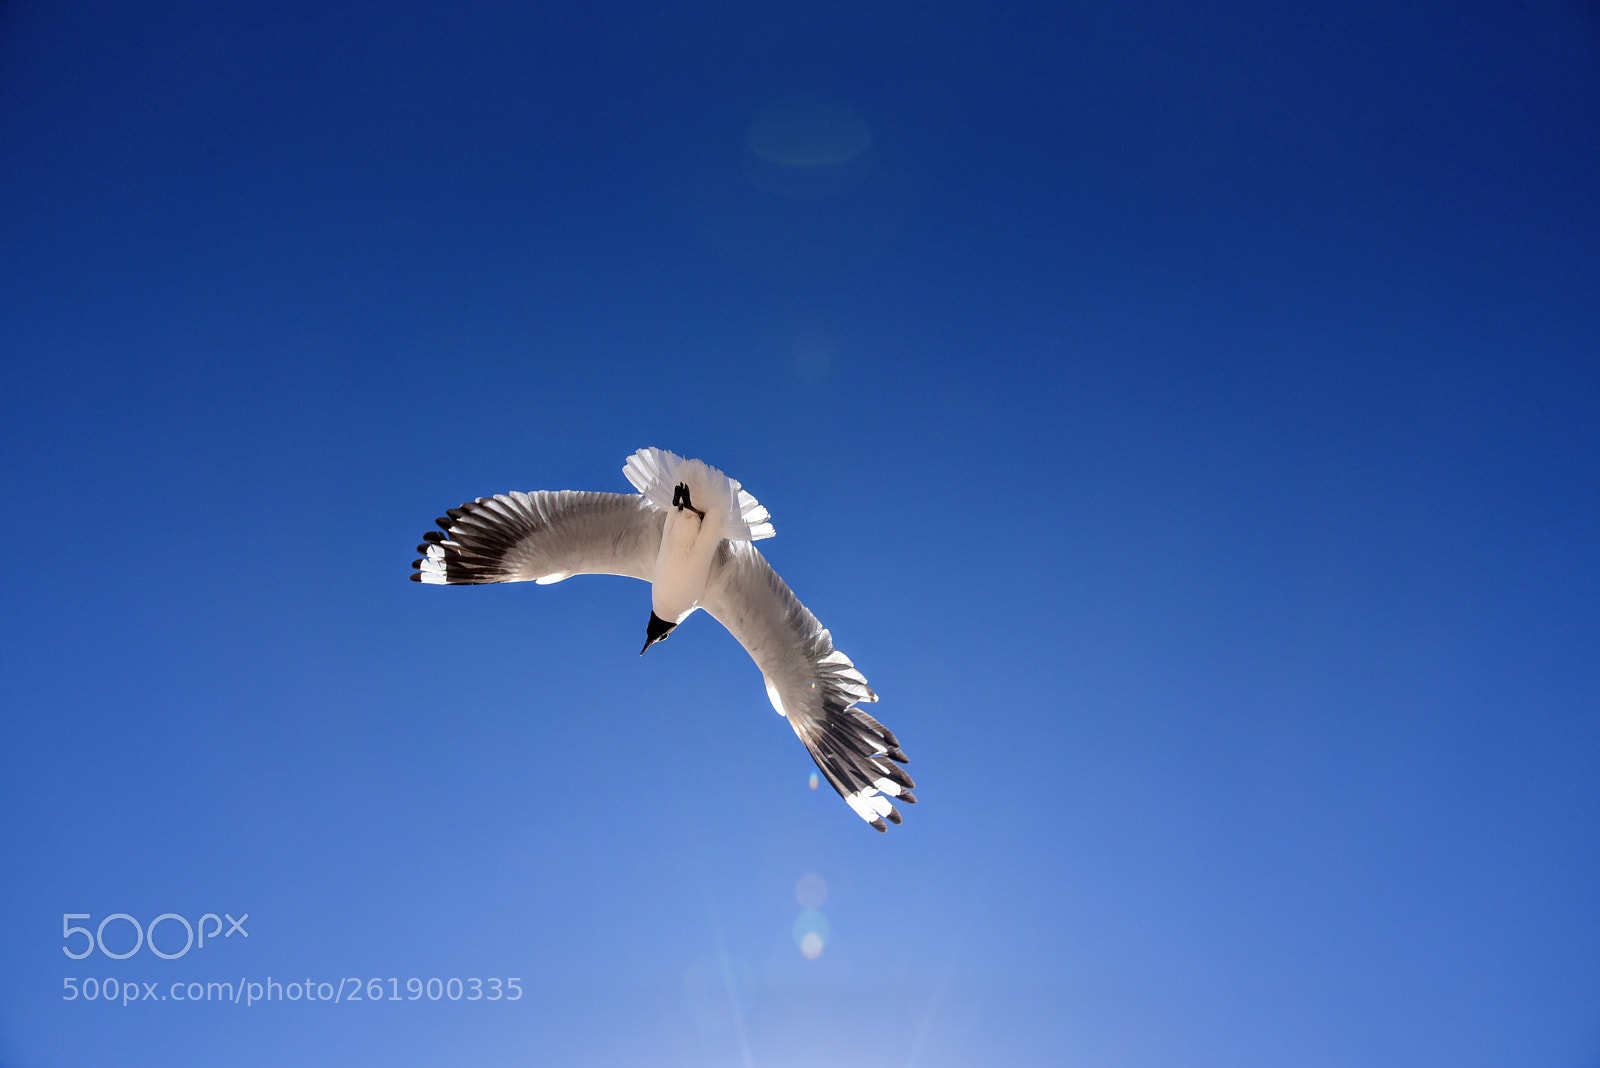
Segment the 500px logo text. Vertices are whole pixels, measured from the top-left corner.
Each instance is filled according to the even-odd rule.
[[[183,957],[193,948],[205,949],[207,938],[230,937],[237,933],[248,939],[249,933],[243,926],[250,914],[244,913],[237,920],[230,914],[205,913],[193,924],[181,914],[168,912],[155,917],[145,926],[127,912],[106,915],[92,931],[88,927],[73,925],[74,920],[92,921],[92,914],[63,914],[63,954],[74,960],[85,959],[97,949],[106,957],[117,960],[128,959],[145,946],[160,959],[173,960]],[[176,939],[174,927],[181,927],[184,932],[184,943],[171,953],[156,945],[156,932],[164,923],[168,926],[162,937],[170,949]],[[132,928],[133,945],[124,951],[108,948],[105,938],[109,924],[115,945],[126,945],[127,937],[123,930],[124,926]],[[84,936],[81,951],[74,952],[73,940],[78,935]],[[223,932],[224,917],[230,926]],[[208,920],[212,926],[207,930]]]

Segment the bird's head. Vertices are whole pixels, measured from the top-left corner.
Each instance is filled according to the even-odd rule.
[[[664,640],[678,624],[663,620],[652,611],[647,626],[647,639],[641,651],[640,655],[652,645],[659,641]]]

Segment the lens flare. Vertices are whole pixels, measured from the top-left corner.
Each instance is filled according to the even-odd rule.
[[[800,947],[800,954],[807,960],[815,960],[822,955],[822,946],[828,939],[828,918],[815,909],[807,909],[794,918],[794,944]]]
[[[820,909],[826,900],[828,892],[827,882],[819,875],[812,873],[802,876],[797,882],[795,889],[795,899],[802,909]]]
[[[747,143],[753,154],[768,162],[796,168],[818,168],[844,164],[860,156],[873,143],[871,128],[861,114],[847,104],[818,98],[795,97],[780,101],[767,109],[747,129]]]
[[[743,161],[746,178],[760,190],[791,200],[814,200],[841,194],[862,182],[871,171],[873,132],[863,115],[845,103],[815,98],[792,98],[774,103],[748,126]]]

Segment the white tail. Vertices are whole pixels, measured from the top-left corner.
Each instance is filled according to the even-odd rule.
[[[753,541],[773,537],[775,533],[768,511],[734,479],[699,460],[686,459],[668,451],[644,447],[628,458],[623,470],[630,483],[659,508],[666,510],[675,506],[675,489],[679,484],[688,485],[696,507],[719,515],[723,524],[723,537],[737,541]]]

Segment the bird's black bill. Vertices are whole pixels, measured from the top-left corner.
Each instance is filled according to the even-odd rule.
[[[647,628],[647,639],[641,651],[640,655],[652,645],[657,642],[666,638],[676,625],[661,619],[652,610]]]

